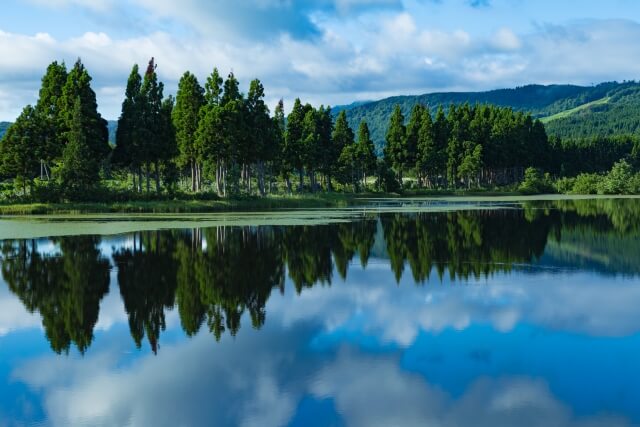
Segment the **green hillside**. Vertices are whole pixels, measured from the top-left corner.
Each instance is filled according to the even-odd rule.
[[[578,138],[598,136],[608,136],[640,133],[640,85],[633,85],[617,88],[609,92],[602,100],[586,104],[582,106],[548,118],[545,126],[549,134],[563,138]]]
[[[11,123],[7,122],[0,122],[0,138],[2,138],[6,132]]]
[[[570,85],[531,85],[510,89],[503,89],[484,92],[462,92],[436,93],[414,96],[399,96],[362,104],[336,107],[335,111],[346,110],[350,124],[355,130],[361,120],[366,120],[370,128],[373,139],[379,151],[383,147],[389,118],[396,104],[400,106],[404,114],[408,116],[413,107],[419,103],[429,106],[433,114],[439,105],[462,104],[468,102],[472,104],[490,104],[512,108],[518,111],[531,112],[534,117],[543,119],[548,123],[547,128],[551,134],[563,136],[590,136],[589,129],[594,126],[584,124],[593,113],[612,110],[622,114],[617,117],[603,117],[599,126],[593,129],[611,134],[618,134],[637,127],[633,114],[633,105],[640,105],[640,97],[632,100],[631,94],[640,93],[640,84],[633,82],[618,83],[610,82],[590,87]],[[578,128],[572,131],[566,127],[578,124]],[[620,102],[631,104],[620,110]]]
[[[555,120],[565,119],[581,111],[590,110],[594,107],[600,105],[608,103],[611,99],[610,97],[606,97],[601,99],[584,104],[577,107],[562,111],[557,113],[550,116],[544,117],[540,119],[542,123],[548,123]]]
[[[108,121],[109,141],[112,145],[115,145],[115,136],[117,128],[117,121]],[[0,122],[0,138],[2,138],[6,132],[6,131],[11,124],[10,122]]]

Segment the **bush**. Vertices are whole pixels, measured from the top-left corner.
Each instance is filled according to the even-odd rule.
[[[630,182],[633,174],[631,165],[624,160],[621,160],[613,165],[611,170],[600,182],[598,189],[598,194],[628,194],[630,191]]]
[[[629,194],[640,194],[640,173],[636,173],[630,179],[628,188]]]
[[[603,178],[601,175],[595,174],[590,174],[584,173],[576,176],[574,183],[573,188],[570,193],[573,194],[580,194],[584,195],[589,194],[598,194],[598,189]]]
[[[54,181],[47,181],[36,179],[34,182],[33,192],[31,196],[31,200],[43,203],[53,203],[60,202],[62,198],[62,192],[60,187],[58,183]]]
[[[548,174],[544,174],[537,168],[530,167],[526,169],[524,179],[518,188],[518,191],[524,194],[532,194],[555,193],[555,189]]]
[[[566,177],[558,180],[555,184],[556,191],[561,194],[567,194],[571,193],[574,187],[576,180],[576,178],[572,178]]]

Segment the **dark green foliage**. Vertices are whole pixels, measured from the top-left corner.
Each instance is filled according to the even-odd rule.
[[[396,175],[392,169],[391,166],[385,158],[381,159],[378,159],[376,165],[376,181],[375,186],[377,190],[383,191],[388,193],[397,192],[401,190],[400,184],[396,178]]]
[[[538,120],[533,120],[531,116],[505,108],[481,105],[473,106],[466,104],[460,106],[451,105],[446,116],[442,107],[437,110],[435,120],[427,108],[415,107],[408,125],[405,129],[401,108],[397,107],[390,119],[385,157],[396,173],[399,182],[405,172],[414,172],[419,186],[436,187],[447,187],[513,184],[521,179],[522,172],[526,166],[549,166],[550,148],[544,128]]]
[[[65,146],[62,155],[62,165],[59,171],[59,179],[61,186],[64,190],[64,196],[71,200],[85,200],[91,196],[91,191],[99,184],[99,159],[95,155],[85,133],[86,126],[85,121],[85,117],[82,112],[82,104],[80,98],[76,98],[73,114],[70,119],[71,127],[66,133],[67,144]]]
[[[116,145],[111,162],[114,166],[122,168],[132,175],[134,191],[143,192],[143,173],[146,180],[146,192],[150,193],[150,186],[151,174],[155,175],[155,192],[160,193],[162,177],[167,184],[172,185],[173,180],[173,159],[178,153],[175,138],[175,130],[172,120],[174,101],[172,97],[163,99],[164,84],[158,81],[155,62],[152,57],[143,76],[139,75],[138,65],[134,65],[128,81],[121,113],[116,133]]]
[[[640,141],[637,136],[616,136],[610,137],[598,136],[580,139],[565,139],[551,138],[550,160],[546,167],[551,171],[563,176],[575,176],[580,173],[602,173],[610,170],[614,163],[620,159],[627,158],[634,164],[634,147],[639,147]]]
[[[372,175],[376,169],[376,164],[375,147],[371,139],[369,129],[367,123],[363,121],[360,125],[358,132],[356,152],[356,175],[362,179],[363,186],[367,186],[367,177]]]
[[[340,182],[343,184],[353,185],[356,190],[358,185],[359,177],[357,173],[357,164],[358,158],[357,147],[355,143],[355,136],[347,121],[346,114],[342,111],[336,120],[332,138],[335,150],[341,150],[337,160],[338,170],[336,174]]]
[[[196,191],[200,182],[198,175],[200,166],[197,162],[199,155],[195,142],[200,116],[200,109],[205,104],[204,90],[199,84],[197,78],[189,72],[186,72],[180,80],[176,97],[175,106],[172,113],[173,124],[176,131],[176,141],[179,152],[178,161],[179,168],[189,168],[191,177],[191,190]]]
[[[386,137],[386,143],[384,154],[395,171],[398,177],[398,181],[402,186],[402,181],[403,171],[407,165],[408,161],[408,155],[406,135],[406,128],[404,124],[404,118],[400,106],[397,105],[390,119]]]
[[[60,112],[61,123],[58,132],[62,132],[64,142],[68,144],[67,132],[71,131],[73,127],[78,125],[75,121],[77,117],[81,117],[81,126],[80,130],[93,160],[101,163],[111,151],[108,141],[108,134],[107,123],[97,110],[96,96],[90,84],[92,79],[82,63],[79,59],[68,74],[66,82],[62,90]],[[79,114],[76,108],[79,100]]]
[[[10,126],[7,132],[0,142],[0,176],[15,177],[17,183],[22,189],[22,195],[26,196],[28,186],[31,190],[33,186],[33,180],[38,175],[40,162],[38,154],[46,143],[45,127],[42,116],[31,106],[27,106],[23,111],[14,124]]]
[[[140,92],[142,84],[142,78],[139,72],[138,64],[134,65],[128,80],[123,103],[121,115],[119,119],[116,134],[116,146],[113,153],[112,162],[114,166],[128,168],[132,171],[136,171],[141,165],[141,140],[142,136],[138,126],[138,119],[141,115],[143,106]]]
[[[40,254],[34,240],[29,243],[23,240],[14,245],[12,241],[2,246],[2,275],[8,286],[22,301],[30,312],[38,311],[42,317],[43,328],[53,350],[59,353],[68,352],[73,342],[81,353],[85,353],[93,341],[93,331],[98,319],[98,315],[101,299],[108,293],[110,262],[102,256],[97,246],[100,238],[81,236],[79,237],[65,237],[53,240],[59,247],[60,253]]]
[[[39,93],[39,98],[36,106],[36,110],[41,119],[44,135],[44,144],[38,156],[42,162],[42,166],[47,176],[50,176],[50,168],[53,162],[58,159],[61,154],[65,142],[62,137],[65,126],[63,122],[63,114],[64,88],[69,77],[64,63],[60,64],[54,62],[49,65],[45,74],[42,79],[42,84]],[[90,93],[86,95],[91,97]]]

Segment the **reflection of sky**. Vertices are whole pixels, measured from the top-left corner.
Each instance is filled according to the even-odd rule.
[[[289,282],[284,297],[274,291],[266,307],[267,319],[262,331],[253,330],[247,317],[236,338],[225,335],[218,344],[205,328],[191,340],[182,335],[176,309],[167,313],[167,327],[158,356],[153,356],[146,343],[137,351],[131,338],[113,269],[110,293],[103,299],[94,343],[83,358],[74,351],[68,356],[53,355],[44,339],[39,316],[28,313],[4,285],[0,286],[0,308],[14,314],[4,317],[0,309],[0,366],[0,420],[32,421],[47,420],[49,425],[145,425],[164,426],[187,425],[404,425],[543,426],[628,425],[625,419],[640,421],[640,367],[636,362],[640,353],[640,280],[574,271],[499,274],[473,283],[441,283],[435,276],[426,285],[415,286],[407,273],[398,286],[385,260],[372,260],[366,270],[352,263],[345,283],[335,277],[332,287],[318,286],[297,295]]]

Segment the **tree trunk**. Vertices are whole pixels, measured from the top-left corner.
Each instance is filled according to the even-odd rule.
[[[195,166],[193,158],[190,162],[191,174],[191,191],[194,192],[195,192],[196,189],[195,184]]]
[[[299,172],[299,192],[303,192],[304,182],[304,176],[303,169],[300,169]]]
[[[258,173],[258,186],[261,196],[265,196],[266,195],[265,184],[265,169],[263,161],[259,161],[257,165]]]
[[[226,164],[223,164],[222,173],[221,171],[222,177],[222,189],[223,197],[226,197],[227,195],[227,184],[226,180],[227,170]]]
[[[146,162],[145,168],[146,180],[146,192],[149,193],[150,191],[150,166],[149,162]]]
[[[159,165],[160,162],[156,160],[155,165],[155,177],[156,187],[156,191],[159,195],[161,189],[160,180],[160,169],[159,171],[160,163]]]
[[[292,193],[292,185],[290,179],[291,178],[287,175],[285,179],[287,188],[287,190],[290,196]]]

